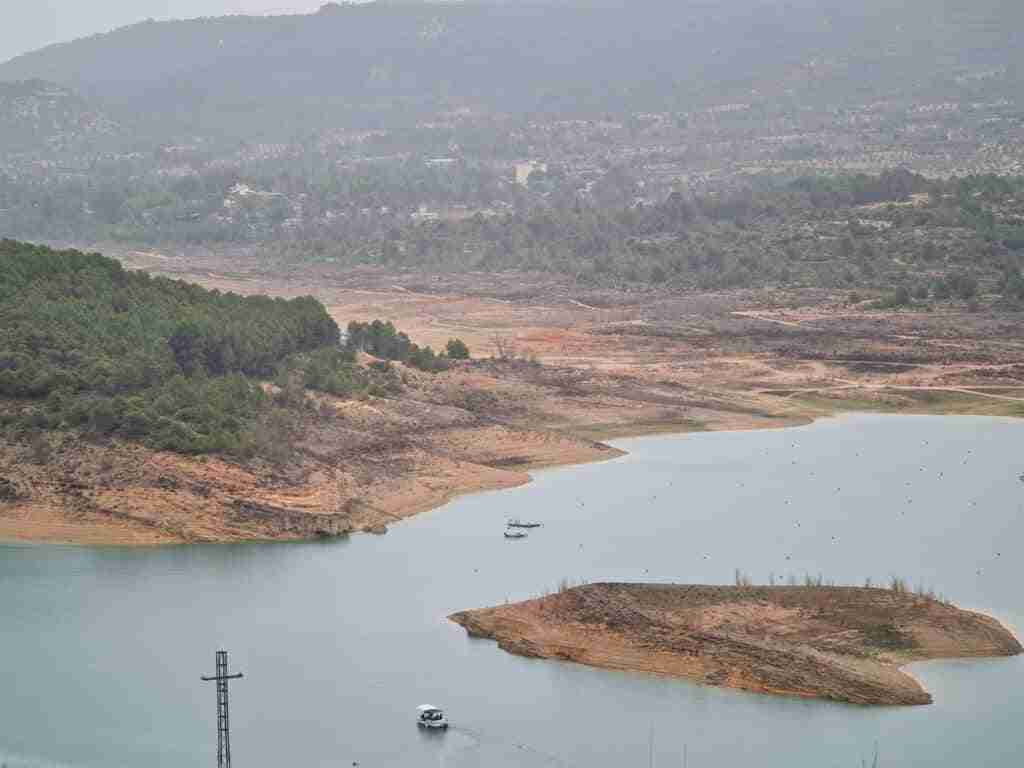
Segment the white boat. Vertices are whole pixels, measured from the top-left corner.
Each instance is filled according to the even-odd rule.
[[[440,708],[427,704],[417,707],[418,715],[417,722],[418,727],[429,729],[436,729],[447,730],[449,726],[448,721]]]
[[[508,539],[522,539],[527,537],[527,534],[525,532],[505,530],[504,537]]]

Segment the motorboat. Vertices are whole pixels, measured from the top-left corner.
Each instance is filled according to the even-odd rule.
[[[417,707],[417,724],[419,728],[447,730],[449,726],[449,722],[441,709],[431,705],[425,704]]]
[[[527,533],[520,531],[514,531],[506,530],[504,533],[504,537],[508,539],[522,539],[527,537]]]
[[[508,528],[532,529],[541,527],[543,523],[533,522],[523,522],[518,519],[507,522]]]

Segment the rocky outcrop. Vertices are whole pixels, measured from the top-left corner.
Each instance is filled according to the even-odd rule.
[[[321,514],[295,511],[241,500],[232,503],[228,517],[232,523],[268,529],[275,534],[301,538],[330,537],[346,535],[353,531],[346,514]]]
[[[915,679],[898,668],[905,663],[924,659],[1015,655],[1023,652],[1019,641],[996,620],[921,596],[878,589],[831,587],[720,587],[624,584],[592,584],[522,603],[456,613],[449,618],[464,627],[471,636],[495,639],[503,650],[523,656],[560,659],[602,667],[683,677],[708,684],[759,692],[821,698],[858,704],[909,705],[930,703],[932,698]]]

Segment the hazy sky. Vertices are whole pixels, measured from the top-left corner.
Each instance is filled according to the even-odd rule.
[[[109,30],[146,19],[186,18],[244,13],[252,14],[306,12],[318,9],[326,0],[0,0],[0,62],[42,46]]]

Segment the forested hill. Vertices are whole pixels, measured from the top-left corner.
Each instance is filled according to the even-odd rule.
[[[337,376],[348,375],[346,355],[338,348],[339,329],[320,303],[309,296],[290,300],[220,294],[191,284],[124,270],[118,262],[96,254],[52,250],[7,240],[0,242],[0,398],[0,418],[8,432],[21,437],[33,430],[74,429],[100,436],[113,435],[139,440],[156,447],[188,452],[225,451],[252,455],[261,451],[260,422],[276,418],[285,429],[287,403],[273,403],[254,379],[267,379],[290,369],[317,367],[319,379],[338,388]],[[280,442],[286,436],[279,433],[269,438]]]
[[[31,80],[23,82],[0,82],[0,134],[4,152],[10,153],[36,149],[87,151],[101,148],[104,142],[119,138],[119,126],[102,112],[95,109],[77,94],[65,87],[41,80]]]
[[[326,4],[319,13],[303,16],[206,18],[188,21],[147,22],[27,54],[0,65],[0,80],[46,79],[75,89],[133,123],[136,134],[290,139],[341,123],[350,128],[413,123],[422,114],[467,107],[510,113],[602,115],[610,112],[669,111],[750,98],[752,94],[799,103],[865,101],[905,88],[949,87],[963,67],[1004,67],[1016,59],[1016,35],[1024,16],[1021,4],[989,0],[943,0],[943,13],[935,13],[935,0],[792,0],[784,4],[765,0],[639,0],[635,2],[537,0],[516,2]]]

